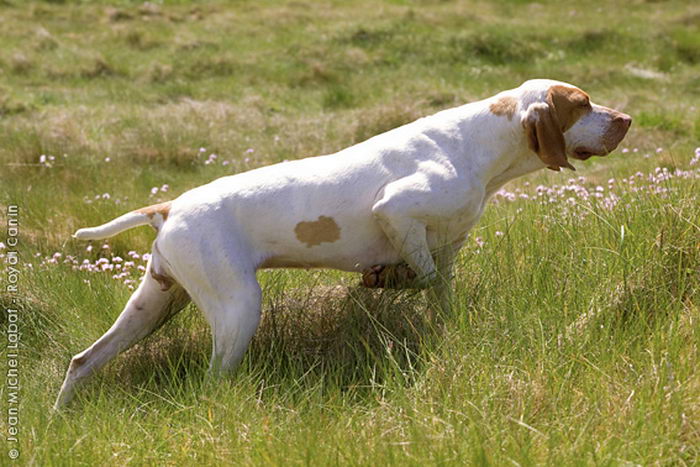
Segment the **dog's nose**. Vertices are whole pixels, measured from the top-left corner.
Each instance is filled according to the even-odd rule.
[[[613,121],[615,124],[619,125],[626,130],[631,126],[632,119],[629,115],[622,113],[617,113],[614,118]]]

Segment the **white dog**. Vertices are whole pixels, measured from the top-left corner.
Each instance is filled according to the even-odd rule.
[[[223,178],[189,191],[172,201],[132,211],[99,227],[77,230],[77,239],[102,239],[136,226],[149,224],[157,230],[151,257],[141,283],[112,327],[95,343],[72,359],[56,403],[57,408],[72,399],[76,384],[162,324],[191,298],[208,320],[214,338],[210,372],[228,372],[239,364],[260,321],[262,292],[255,276],[259,268],[331,268],[364,273],[363,284],[373,287],[389,286],[393,278],[409,287],[436,285],[436,296],[444,303],[449,293],[452,261],[469,231],[479,219],[490,196],[509,180],[545,167],[558,171],[562,167],[573,169],[568,158],[584,160],[593,155],[606,155],[620,143],[632,121],[628,115],[591,103],[587,94],[570,84],[548,80],[531,80],[518,87],[481,101],[446,110],[392,130],[334,154],[282,163]]]

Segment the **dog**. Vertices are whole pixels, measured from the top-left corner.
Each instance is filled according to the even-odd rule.
[[[103,239],[136,226],[151,225],[157,232],[143,280],[112,327],[87,349],[73,357],[54,407],[61,407],[72,399],[77,385],[117,355],[159,327],[191,299],[204,314],[211,327],[213,346],[209,372],[215,375],[231,372],[239,364],[258,326],[261,313],[261,291],[255,271],[262,268],[330,268],[361,273],[364,286],[430,288],[444,307],[448,307],[453,261],[466,236],[479,219],[489,198],[507,181],[543,168],[575,170],[570,161],[606,155],[616,148],[631,126],[631,116],[591,102],[585,91],[565,82],[537,79],[484,100],[445,110],[373,137],[337,153],[281,163],[222,178],[186,192],[174,200],[132,211],[98,227],[79,229],[73,237],[84,240]]]

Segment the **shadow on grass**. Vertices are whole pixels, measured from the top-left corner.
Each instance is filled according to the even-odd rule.
[[[373,290],[357,287],[315,285],[309,289],[273,290],[268,295],[260,326],[247,353],[245,363],[233,379],[249,377],[264,380],[264,385],[304,392],[322,385],[333,390],[350,391],[360,396],[372,388],[391,382],[409,386],[420,372],[423,350],[442,327],[435,319],[431,320],[421,293],[414,291]],[[118,357],[104,373],[104,386],[116,387],[127,393],[133,393],[137,390],[186,398],[192,389],[196,392],[206,379],[211,343],[209,327],[198,310],[190,306],[162,329]]]

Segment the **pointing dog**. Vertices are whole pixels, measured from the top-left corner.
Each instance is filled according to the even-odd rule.
[[[479,219],[489,198],[506,182],[539,169],[574,169],[571,161],[606,155],[621,142],[632,122],[629,115],[592,103],[585,91],[566,83],[538,78],[484,100],[445,110],[379,135],[334,154],[281,163],[222,178],[189,191],[174,200],[129,212],[99,227],[80,229],[73,236],[86,240],[106,238],[136,226],[151,225],[157,232],[144,278],[111,328],[90,347],[73,357],[54,407],[60,407],[70,401],[78,384],[119,354],[160,326],[191,299],[205,315],[214,339],[209,372],[216,374],[231,372],[239,364],[259,323],[261,312],[261,289],[256,279],[256,270],[263,268],[329,268],[363,273],[363,283],[370,287],[387,287],[393,281],[415,288],[431,287],[440,303],[448,304],[453,261],[468,232]]]

